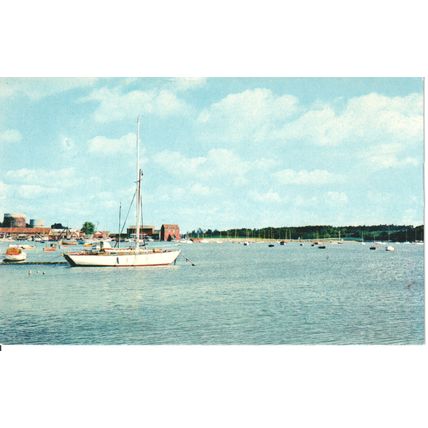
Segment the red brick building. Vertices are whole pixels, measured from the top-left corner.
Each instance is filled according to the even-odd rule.
[[[161,227],[161,235],[160,239],[164,241],[179,240],[180,240],[180,230],[178,225],[174,224],[163,224]]]

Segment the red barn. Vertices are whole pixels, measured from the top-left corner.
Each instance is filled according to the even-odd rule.
[[[174,224],[163,224],[161,227],[161,240],[166,241],[176,240],[180,240],[180,230],[178,225]]]

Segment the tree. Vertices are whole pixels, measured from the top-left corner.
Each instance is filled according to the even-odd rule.
[[[55,224],[51,225],[51,228],[54,229],[67,229],[69,228],[64,226],[60,223],[53,223]]]
[[[95,229],[95,225],[91,222],[85,222],[82,227],[81,230],[81,232],[85,233],[85,235],[91,235],[94,233]]]

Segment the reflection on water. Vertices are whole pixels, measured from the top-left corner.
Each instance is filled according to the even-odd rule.
[[[71,268],[67,266],[0,266],[0,343],[8,344],[303,344],[424,344],[424,293],[423,246],[398,244],[394,253],[385,252],[383,248],[373,251],[359,244],[347,243],[343,245],[329,245],[323,250],[307,245],[291,244],[270,248],[265,244],[242,245],[236,244],[199,244],[183,246],[183,253],[197,265],[192,266],[181,258],[176,266],[161,268]],[[60,253],[44,253],[40,244],[36,250],[28,251],[28,260],[61,260]],[[0,250],[4,253],[5,243]]]

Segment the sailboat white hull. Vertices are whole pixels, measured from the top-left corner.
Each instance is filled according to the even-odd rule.
[[[108,252],[92,254],[88,253],[76,252],[64,253],[64,256],[71,266],[92,267],[104,267],[133,267],[156,266],[164,266],[169,265],[175,262],[181,251],[177,250],[154,251],[152,250],[142,250],[138,254],[129,252],[124,254]]]

